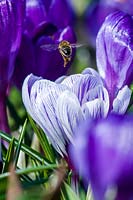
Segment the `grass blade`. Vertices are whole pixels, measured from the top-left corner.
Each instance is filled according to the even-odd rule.
[[[51,162],[48,160],[42,155],[33,149],[32,149],[26,145],[24,144],[21,145],[21,150],[26,154],[33,159],[34,159],[41,162],[42,163],[46,164],[50,164]],[[11,142],[12,138],[9,134],[2,132],[0,132],[0,137],[6,141],[9,142]],[[16,147],[18,144],[18,140],[16,139],[14,139],[14,143]]]
[[[36,133],[42,148],[45,154],[46,158],[52,162],[55,162],[55,158],[53,150],[50,144],[49,143],[47,138],[44,132],[38,128],[37,127],[35,123],[32,118],[28,115],[29,119],[29,120],[34,131]]]
[[[52,170],[57,168],[60,166],[57,164],[50,164],[46,166],[44,166],[40,165],[42,166],[33,167],[29,167],[24,169],[20,169],[16,171],[17,176],[18,175],[21,175],[30,173],[40,171],[48,170]],[[7,178],[10,174],[10,172],[7,172],[0,175],[0,180],[4,178]]]
[[[10,163],[13,162],[14,151],[15,145],[14,144],[15,140],[14,136],[11,140],[9,147],[7,151],[7,152],[4,164],[3,165],[2,173],[7,172],[9,168]]]
[[[22,143],[24,136],[25,132],[26,134],[26,129],[25,131],[27,123],[27,119],[26,119],[22,128],[22,131],[21,131],[19,139],[18,138],[18,143],[16,147],[15,155],[14,162],[14,166],[17,166],[17,164],[20,152]]]
[[[80,200],[78,196],[76,194],[72,189],[71,186],[70,186],[66,183],[64,183],[64,184],[61,191],[62,199],[65,200]]]

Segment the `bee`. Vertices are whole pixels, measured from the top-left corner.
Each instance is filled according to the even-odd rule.
[[[66,40],[62,40],[59,44],[46,44],[41,46],[42,49],[49,51],[56,50],[58,49],[60,54],[61,54],[62,57],[64,61],[64,66],[65,68],[70,61],[71,61],[72,57],[72,48],[74,48],[79,47],[84,45],[82,44],[72,44]]]

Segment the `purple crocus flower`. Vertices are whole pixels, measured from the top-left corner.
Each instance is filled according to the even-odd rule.
[[[18,57],[17,57],[15,73],[14,74],[14,81],[17,86],[21,88],[24,78],[30,73],[34,73],[36,75],[41,76],[48,79],[53,80],[57,79],[60,76],[66,73],[72,62],[75,54],[75,49],[73,49],[72,57],[71,62],[68,63],[66,67],[64,67],[64,62],[62,57],[58,49],[58,45],[62,40],[66,40],[71,43],[75,43],[76,39],[75,34],[71,26],[72,22],[71,11],[70,7],[65,1],[59,0],[52,1],[32,0],[26,0],[26,13],[25,26],[21,45]]]
[[[5,99],[8,85],[14,70],[14,61],[20,45],[21,39],[22,27],[22,23],[24,11],[24,0],[15,0],[17,1],[9,0],[1,0],[0,3],[0,39],[1,43],[0,44],[1,48],[0,53],[0,113],[1,111],[0,120],[0,129],[4,131],[8,131],[6,109]]]
[[[97,37],[96,42],[96,54],[97,66],[100,74],[105,83],[109,93],[111,102],[118,91],[120,89],[125,85],[129,86],[133,79],[133,20],[131,16],[120,11],[111,14],[107,17],[100,30]]]
[[[106,117],[109,111],[109,97],[108,93],[106,89],[103,85],[103,83],[98,73],[95,70],[87,68],[82,74],[78,74],[72,75],[64,78],[61,78],[54,82],[44,79],[35,76],[31,74],[25,79],[22,90],[22,95],[23,101],[27,111],[31,116],[40,126],[48,136],[52,144],[58,152],[62,155],[67,155],[67,143],[73,143],[73,134],[75,129],[81,121],[84,121],[87,117],[94,118]],[[125,86],[117,95],[114,100],[113,107],[111,112],[117,112],[121,114],[125,112],[129,103],[131,93],[129,89]]]
[[[75,131],[76,135],[74,144],[70,149],[70,154],[76,168],[82,176],[85,183],[86,184],[90,183],[92,188],[95,200],[113,199],[114,200],[129,200],[133,198],[133,187],[132,189],[133,181],[133,130],[133,115],[125,116],[111,115],[105,119],[100,119],[96,121],[89,119],[81,125],[79,129]]]

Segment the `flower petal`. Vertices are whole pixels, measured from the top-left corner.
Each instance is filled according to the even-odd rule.
[[[62,125],[63,128],[69,142],[73,143],[74,137],[73,139],[73,134],[75,129],[83,119],[84,119],[83,114],[81,110],[80,104],[77,97],[72,92],[67,90],[68,91],[63,92],[58,99],[57,104],[56,113],[59,120],[61,121]]]
[[[31,75],[27,76],[23,84],[22,91],[22,96],[23,102],[25,106],[27,111],[32,117],[34,116],[33,120],[34,119],[36,122],[36,115],[34,115],[34,111],[31,104],[30,95],[31,89],[34,83],[37,81],[43,79],[40,77],[34,76],[33,74],[29,74]]]
[[[47,17],[46,14],[46,10],[44,4],[45,3],[41,0],[26,0],[26,27],[25,27],[28,32],[28,35],[31,36],[32,36],[32,33],[37,26],[38,28],[38,25],[45,21],[46,21]]]
[[[120,114],[124,114],[126,111],[128,107],[130,101],[131,95],[131,90],[127,87],[129,86],[124,86],[118,93],[116,97],[113,102],[113,108],[112,112],[115,113]]]
[[[54,22],[54,24],[58,27],[63,28],[68,25],[73,25],[74,19],[74,13],[71,6],[70,7],[69,1],[63,0],[64,1],[60,0],[52,0],[51,2],[51,6],[50,4],[48,12],[48,17],[50,20],[50,21]]]
[[[86,103],[82,105],[82,108],[86,114],[87,115],[93,118],[106,117],[108,113],[109,109],[109,96],[107,90],[103,87],[99,85],[93,89],[89,90],[85,97],[84,102],[86,102]]]
[[[63,84],[67,85],[78,98],[81,105],[84,103],[85,98],[89,91],[101,84],[100,79],[99,79],[93,75],[87,74],[75,74],[77,75],[72,75],[63,80],[62,83]]]
[[[10,80],[14,70],[14,63],[16,56],[18,50],[20,46],[22,32],[22,28],[24,16],[23,16],[25,9],[24,11],[25,4],[24,0],[15,0],[17,1],[9,0],[1,0],[0,3],[0,42],[1,40],[0,47],[0,79],[1,81],[0,85],[1,83],[6,91],[5,86],[9,81]],[[1,86],[0,86],[1,89],[3,87]]]
[[[27,78],[24,82],[24,84],[22,90],[22,95],[24,104],[28,112],[35,121],[37,122],[47,135],[50,140],[52,144],[63,157],[62,152],[66,155],[65,146],[65,138],[63,135],[63,130],[61,125],[56,116],[55,112],[56,102],[58,98],[58,97],[63,91],[67,89],[66,87],[62,85],[58,86],[53,82],[47,80],[41,79],[36,81],[36,77],[32,77],[33,81],[35,79],[34,83],[31,85],[31,89],[29,91],[28,89],[30,82]]]
[[[85,68],[82,72],[82,74],[88,74],[93,75],[98,78],[100,83],[101,83],[101,86],[103,84],[102,80],[98,72],[92,68]]]

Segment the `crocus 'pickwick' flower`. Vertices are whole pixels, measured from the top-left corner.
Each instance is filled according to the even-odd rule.
[[[24,10],[24,0],[1,0],[0,3],[0,114],[0,130],[6,131],[10,131],[8,129],[6,111],[6,100],[5,100],[7,88],[13,72],[14,70],[14,61],[20,45],[21,39],[22,29],[22,25]]]
[[[96,53],[97,67],[101,76],[105,83],[107,89],[109,93],[111,103],[113,101],[114,97],[118,91],[120,89],[125,85],[130,85],[133,80],[133,20],[131,16],[120,11],[111,14],[107,17],[100,30],[97,36],[96,43]]]
[[[26,0],[26,11],[25,24],[20,50],[17,58],[15,71],[13,80],[18,87],[21,88],[24,79],[28,74],[32,73],[38,76],[41,76],[50,80],[54,80],[61,76],[65,74],[70,66],[73,60],[75,52],[75,49],[73,48],[72,54],[70,62],[64,68],[64,61],[60,53],[58,48],[58,44],[63,40],[65,40],[71,43],[76,43],[76,37],[72,27],[72,10],[68,7],[70,7],[66,1],[58,0],[51,0],[46,1],[40,0],[41,1],[35,0]]]
[[[98,73],[95,70],[87,68],[82,74],[77,74],[69,76],[63,79],[63,78],[59,79],[55,82],[44,79],[35,76],[31,74],[25,79],[22,90],[22,95],[23,101],[27,111],[31,116],[40,126],[48,136],[52,144],[58,152],[62,155],[67,155],[67,143],[73,143],[73,134],[75,129],[81,121],[85,120],[87,117],[94,118],[106,117],[109,111],[109,97],[108,93],[106,89],[103,85],[103,83]],[[130,95],[129,89],[125,86],[117,95],[114,101],[118,102],[113,104],[112,112],[117,112],[121,114],[125,112],[129,103]],[[129,98],[127,101],[127,93],[129,93]]]
[[[84,122],[76,132],[76,136],[74,141],[74,145],[71,145],[70,150],[70,155],[73,162],[77,170],[83,178],[85,185],[90,183],[93,191],[94,196],[94,200],[105,200],[109,199],[114,200],[129,200],[133,199],[133,137],[133,115],[120,115],[122,116],[114,115],[109,115],[106,119],[92,120],[90,118]]]
[[[69,142],[73,142],[73,132],[76,126],[83,120],[88,116],[95,118],[100,117],[106,117],[109,107],[109,99],[107,90],[104,87],[99,76],[97,74],[94,75],[90,68],[90,73],[86,74],[78,74],[72,75],[67,77],[59,83],[59,79],[57,83],[44,79],[35,76],[31,74],[25,80],[22,89],[22,95],[23,101],[27,111],[31,116],[40,126],[48,136],[52,144],[58,152],[62,155],[62,154],[67,155],[67,145]]]

